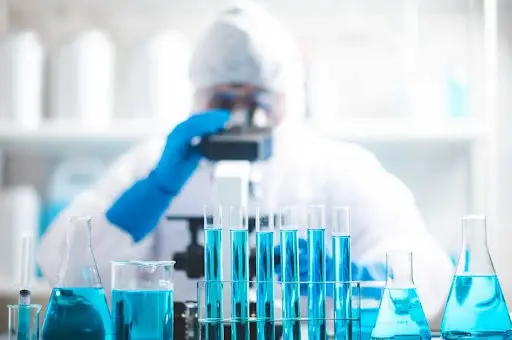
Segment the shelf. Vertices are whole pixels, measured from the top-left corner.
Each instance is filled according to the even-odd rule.
[[[95,130],[82,127],[76,124],[46,124],[36,130],[29,130],[17,128],[13,125],[4,124],[0,125],[0,149],[17,152],[26,152],[47,154],[77,152],[117,153],[127,149],[137,143],[152,137],[166,134],[170,129],[159,126],[147,121],[116,121],[108,129]],[[474,122],[456,121],[434,123],[395,119],[343,119],[334,121],[318,122],[311,122],[307,125],[314,131],[324,136],[337,139],[362,143],[401,143],[410,142],[433,143],[470,143],[483,138],[487,135],[483,125]]]
[[[76,124],[69,123],[51,124],[46,124],[36,130],[21,129],[13,125],[4,125],[0,126],[0,149],[5,149],[11,151],[51,154],[56,153],[83,152],[114,153],[125,150],[131,146],[148,138],[164,133],[164,129],[146,121],[119,121],[114,123],[110,127],[103,129],[94,129],[82,127]]]
[[[487,134],[483,124],[471,121],[454,120],[435,122],[426,122],[403,119],[340,119],[340,120],[321,122],[311,122],[310,127],[324,136],[337,139],[363,143],[384,142],[393,143],[399,142],[418,143],[471,143],[485,138]]]

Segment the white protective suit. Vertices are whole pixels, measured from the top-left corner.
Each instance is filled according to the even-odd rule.
[[[414,253],[414,270],[415,282],[426,313],[430,319],[441,312],[450,284],[453,269],[450,260],[428,232],[416,207],[414,197],[402,182],[386,171],[372,154],[355,145],[321,139],[303,131],[294,123],[293,114],[299,106],[294,104],[293,92],[301,88],[302,84],[296,82],[299,69],[291,67],[297,60],[290,52],[290,38],[284,39],[285,32],[276,21],[252,3],[223,13],[199,47],[192,61],[191,78],[198,88],[233,82],[249,82],[282,92],[285,96],[288,119],[277,129],[275,154],[269,162],[258,164],[263,180],[264,205],[276,207],[287,205],[325,204],[328,212],[332,206],[349,206],[351,210],[352,246],[352,259],[360,263],[367,261],[385,262],[386,251],[393,249],[412,249]],[[101,181],[75,199],[61,216],[50,226],[41,243],[39,261],[44,275],[51,281],[56,278],[61,262],[68,215],[89,215],[94,218],[92,242],[101,277],[107,292],[110,287],[109,260],[133,259],[170,260],[177,251],[183,252],[189,243],[189,235],[186,223],[161,221],[154,232],[138,243],[134,243],[128,235],[105,218],[105,213],[116,199],[137,180],[146,176],[158,161],[165,142],[164,135],[135,148],[115,162]],[[203,205],[210,203],[212,185],[211,180],[211,166],[204,161],[169,207],[168,214],[201,216]],[[181,272],[175,272],[175,300],[196,299],[195,285]]]

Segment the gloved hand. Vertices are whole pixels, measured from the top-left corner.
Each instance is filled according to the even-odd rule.
[[[352,281],[377,281],[386,279],[386,268],[384,263],[376,262],[371,262],[359,263],[351,262],[351,277]],[[299,237],[299,246],[298,250],[299,264],[299,282],[307,282],[309,279],[309,266],[308,245],[307,240]],[[334,281],[334,264],[333,257],[326,253],[326,281]],[[280,261],[275,267],[275,272],[278,281],[282,281],[282,269]],[[302,296],[307,296],[308,292],[308,284],[301,284],[300,290]],[[281,248],[279,244],[274,250],[275,257],[281,257]],[[333,297],[333,290],[331,285],[327,285],[327,296]]]
[[[178,125],[169,135],[161,157],[156,166],[147,177],[136,182],[116,200],[106,213],[107,219],[113,224],[130,234],[135,242],[140,241],[154,229],[173,198],[176,196],[197,167],[202,156],[199,150],[199,146],[194,146],[190,144],[194,137],[202,137],[216,133],[224,127],[230,116],[228,111],[222,110],[213,110],[207,112],[194,115]]]

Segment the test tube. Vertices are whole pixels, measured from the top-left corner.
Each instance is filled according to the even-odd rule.
[[[32,260],[33,240],[34,236],[33,232],[28,232],[28,231],[22,234],[21,253],[21,257],[20,280],[21,288],[19,292],[18,311],[18,340],[30,340],[30,331],[31,327],[30,322],[31,312],[30,307],[31,301],[30,282],[33,273]]]
[[[332,242],[334,269],[334,302],[335,308],[334,312],[335,316],[335,339],[341,339],[346,338],[351,327],[349,323],[351,310],[351,302],[347,290],[347,282],[351,280],[350,236],[350,213],[348,207],[337,207],[333,209],[332,220]]]
[[[209,208],[204,208],[205,249],[205,273],[206,313],[206,319],[205,334],[206,340],[224,340],[222,317],[223,303],[222,288],[222,207],[210,210]]]
[[[281,210],[280,219],[281,254],[282,286],[282,303],[283,325],[283,340],[301,340],[300,319],[300,298],[298,250],[298,230],[295,207],[286,207]]]
[[[263,212],[259,208],[256,213],[256,264],[257,296],[257,308],[256,312],[258,321],[257,326],[257,340],[275,340],[274,315],[274,222],[275,215],[271,212]]]
[[[231,247],[232,286],[232,316],[233,322],[231,330],[233,340],[249,340],[249,326],[248,322],[249,314],[248,291],[249,285],[248,279],[249,263],[248,232],[248,220],[246,210],[244,207],[236,208],[230,208],[230,225]]]
[[[308,339],[313,340],[326,340],[326,335],[325,306],[326,296],[325,288],[326,272],[325,264],[326,260],[325,255],[325,211],[324,207],[320,205],[309,206],[307,211],[308,227],[307,231],[308,243],[308,316],[309,321],[308,326]]]

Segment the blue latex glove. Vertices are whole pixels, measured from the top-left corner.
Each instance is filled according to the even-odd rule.
[[[385,264],[378,262],[368,262],[359,264],[352,262],[351,265],[351,275],[353,281],[377,281],[386,279],[386,269]],[[308,244],[306,239],[299,238],[299,246],[298,250],[299,256],[299,282],[306,282],[310,279],[308,275],[309,269]],[[326,281],[334,281],[334,264],[332,256],[326,254]],[[282,281],[282,268],[280,264],[275,266],[275,272],[278,281]],[[307,296],[307,284],[301,284],[301,296]],[[281,256],[281,248],[279,244],[274,250],[275,256]],[[333,292],[332,287],[328,287],[327,292],[328,296],[333,297]],[[378,290],[375,294],[379,294]]]
[[[191,145],[191,140],[195,137],[202,137],[213,134],[223,129],[230,116],[228,111],[222,110],[214,110],[194,115],[185,121],[176,126],[174,130],[169,134],[163,153],[157,165],[146,178],[139,180],[119,197],[109,209],[106,214],[107,219],[113,224],[130,234],[135,242],[140,241],[155,228],[172,200],[180,191],[183,186],[196,169],[202,156],[198,146]]]

